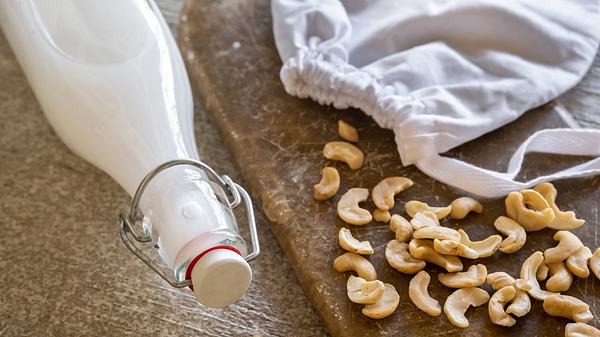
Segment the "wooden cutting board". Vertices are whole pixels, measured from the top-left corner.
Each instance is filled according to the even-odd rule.
[[[501,334],[511,336],[559,336],[568,320],[547,316],[542,309],[541,302],[533,300],[532,311],[512,328],[501,328],[490,323],[486,306],[470,309],[467,315],[471,326],[464,330],[452,326],[444,316],[430,317],[419,310],[410,302],[407,291],[410,277],[396,272],[387,264],[383,255],[386,243],[394,237],[386,224],[374,223],[361,227],[347,226],[336,215],[334,209],[340,195],[353,186],[371,188],[384,177],[395,175],[410,177],[415,183],[413,187],[397,196],[393,213],[404,214],[403,205],[410,200],[420,200],[436,205],[445,205],[465,193],[432,180],[413,167],[403,167],[396,151],[392,132],[380,128],[368,117],[356,110],[338,110],[286,95],[278,77],[281,62],[274,45],[271,27],[270,5],[268,0],[244,1],[185,1],[179,32],[179,41],[196,93],[216,123],[257,204],[266,213],[273,231],[308,295],[333,336],[413,335],[418,336],[447,335],[492,336]],[[396,285],[402,301],[393,315],[378,322],[361,315],[361,305],[352,304],[347,298],[345,286],[348,275],[335,272],[331,267],[333,259],[343,252],[337,244],[337,231],[344,226],[349,227],[357,238],[370,241],[377,252],[369,258],[376,268],[380,279]],[[490,169],[505,170],[509,156],[528,135],[539,129],[567,126],[555,103],[532,111],[503,128],[462,146],[447,154]],[[597,233],[600,193],[600,177],[556,182],[559,206],[575,212],[588,223],[574,232],[594,251],[598,245]],[[344,119],[358,128],[361,138],[359,145],[366,155],[365,167],[351,172],[344,164],[327,161],[320,154],[325,143],[337,139],[337,119]],[[464,260],[465,268],[474,263],[486,263],[489,272],[505,271],[517,277],[522,262],[533,252],[554,246],[551,229],[529,234],[526,245],[517,253],[509,255],[498,252],[491,258],[472,261]],[[503,200],[482,200],[486,209],[482,215],[472,215],[463,221],[443,221],[446,226],[465,229],[476,240],[498,233],[492,227],[493,220],[504,213]],[[580,162],[584,159],[561,156],[528,155],[520,180]],[[340,192],[333,199],[323,202],[314,201],[312,185],[319,181],[321,168],[327,165],[337,166],[342,178]],[[595,315],[600,315],[596,293],[600,283],[593,277],[575,281],[568,293],[586,301]],[[428,265],[426,270],[432,274],[431,295],[442,303],[452,291],[437,282],[438,267]],[[365,206],[371,210],[375,208],[370,202]],[[270,246],[276,242],[262,242]],[[281,306],[294,306],[293,302]]]

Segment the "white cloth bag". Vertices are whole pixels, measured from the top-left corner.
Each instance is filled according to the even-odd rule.
[[[283,63],[280,76],[288,94],[310,99],[342,109],[350,107],[359,108],[372,117],[382,128],[392,128],[403,165],[413,164],[433,178],[471,193],[486,197],[501,197],[510,191],[530,187],[541,182],[570,177],[586,176],[600,173],[600,130],[556,129],[537,132],[524,142],[509,162],[507,172],[489,171],[439,154],[511,122],[528,110],[548,102],[575,85],[589,68],[597,51],[600,37],[600,1],[596,0],[340,0],[272,0],[273,29],[278,50]],[[596,158],[583,164],[525,182],[514,181],[525,154],[531,151],[562,154],[590,155]]]

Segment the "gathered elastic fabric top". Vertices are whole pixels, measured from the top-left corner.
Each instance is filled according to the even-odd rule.
[[[512,157],[507,172],[496,172],[438,155],[513,121],[525,112],[550,101],[575,85],[588,70],[598,49],[600,37],[600,0],[550,0],[542,2],[530,1],[462,0],[272,0],[273,26],[278,51],[283,62],[280,76],[287,93],[302,98],[310,98],[320,103],[342,109],[351,107],[360,109],[373,118],[379,126],[393,130],[403,165],[414,165],[435,179],[480,196],[495,197],[545,181],[600,173],[600,157],[584,164],[525,182],[514,181],[525,154],[532,151],[539,152],[600,156],[600,131],[575,129],[545,130],[532,135]]]

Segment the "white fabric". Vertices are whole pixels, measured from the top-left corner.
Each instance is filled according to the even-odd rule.
[[[600,131],[561,130],[538,132],[522,145],[513,158],[506,173],[485,170],[457,160],[437,155],[515,120],[523,113],[553,99],[576,84],[589,68],[598,48],[600,36],[600,0],[503,0],[272,0],[275,39],[279,53],[284,63],[280,75],[287,93],[303,98],[309,98],[341,109],[351,107],[359,108],[369,115],[382,127],[393,129],[403,165],[414,164],[427,174],[441,181],[478,195],[495,197],[548,180],[599,173],[598,158],[586,165],[525,182],[514,181],[524,154],[531,151],[599,156]]]

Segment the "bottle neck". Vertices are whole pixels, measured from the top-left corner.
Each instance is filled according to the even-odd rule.
[[[221,241],[238,241],[239,236],[236,221],[224,193],[219,186],[208,180],[206,175],[202,170],[189,166],[177,166],[169,169],[156,176],[148,186],[140,203],[140,209],[145,216],[144,222],[146,231],[150,233],[154,242],[159,248],[159,253],[172,268],[176,268],[176,261],[182,256],[194,255],[214,245],[221,244]],[[243,251],[247,250],[244,243]]]

